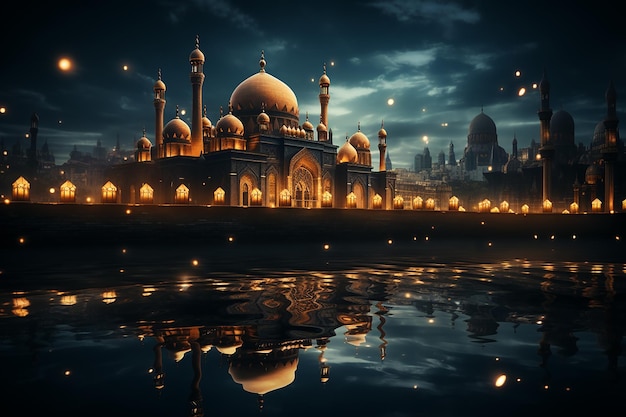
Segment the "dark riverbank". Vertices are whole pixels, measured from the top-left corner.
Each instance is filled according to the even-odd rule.
[[[66,245],[89,245],[119,242],[165,245],[184,245],[196,243],[224,242],[231,239],[241,243],[310,243],[330,241],[366,242],[392,239],[396,242],[435,239],[499,239],[619,240],[625,239],[626,213],[606,214],[517,214],[402,210],[312,209],[241,207],[99,205],[11,203],[0,206],[1,245],[5,247],[17,244],[22,237],[35,246]]]

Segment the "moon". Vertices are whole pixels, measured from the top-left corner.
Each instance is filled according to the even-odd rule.
[[[392,98],[390,98],[387,100],[387,104],[390,106],[392,106],[395,102],[396,101]]]

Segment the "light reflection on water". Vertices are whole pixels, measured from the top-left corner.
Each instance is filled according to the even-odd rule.
[[[114,415],[264,415],[268,416],[321,415],[412,416],[603,414],[603,410],[620,404],[623,392],[626,273],[624,263],[571,260],[547,250],[530,257],[510,257],[506,251],[484,254],[441,248],[431,252],[413,248],[401,250],[366,245],[347,251],[275,246],[239,248],[236,257],[223,248],[81,248],[9,253],[2,271],[0,323],[3,370],[0,389],[10,415],[65,414]]]

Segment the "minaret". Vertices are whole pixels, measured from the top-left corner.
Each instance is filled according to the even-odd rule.
[[[328,104],[330,99],[329,88],[330,84],[330,80],[326,73],[326,63],[323,66],[323,73],[319,80],[320,91],[319,95],[319,99],[321,108],[320,119],[320,123],[328,128]],[[324,139],[326,140],[330,139],[328,136]]]
[[[37,113],[33,113],[31,117],[30,134],[30,148],[28,152],[28,162],[32,169],[36,170],[38,166],[37,155],[37,143],[38,129],[39,117]]]
[[[456,166],[456,159],[454,150],[454,146],[452,142],[452,140],[449,145],[448,161],[448,165],[451,166]]]
[[[202,118],[202,86],[204,81],[203,66],[205,59],[204,55],[199,48],[199,36],[196,36],[196,41],[195,48],[191,53],[189,59],[191,67],[190,78],[192,86],[192,108],[191,139],[191,155],[198,157],[203,153]]]
[[[617,96],[612,80],[605,94],[607,106],[607,114],[604,121],[605,131],[605,144],[602,150],[602,157],[604,161],[605,204],[605,212],[614,212],[614,202],[615,196],[614,185],[614,167],[618,152],[617,145],[619,133],[618,130],[618,120],[616,112],[616,102]]]
[[[166,104],[165,95],[166,87],[161,78],[161,68],[158,71],[158,77],[153,88],[154,94],[155,120],[155,147],[153,159],[159,159],[164,157],[163,144],[164,109]]]
[[[384,127],[384,121],[381,121],[381,127],[378,133],[379,142],[378,147],[380,152],[379,171],[382,172],[386,171],[386,161],[385,156],[387,144],[386,143],[387,133]]]
[[[552,115],[552,110],[549,105],[550,86],[544,69],[543,76],[540,85],[541,107],[538,113],[540,124],[540,134],[541,142],[539,150],[543,163],[543,187],[542,203],[551,198],[551,168],[554,151],[550,138],[550,123]]]

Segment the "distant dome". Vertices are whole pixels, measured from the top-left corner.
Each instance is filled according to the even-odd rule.
[[[155,91],[161,90],[164,91],[166,90],[166,86],[164,82],[159,78],[155,83],[153,89]]]
[[[212,123],[208,117],[207,116],[203,116],[202,120],[202,124],[203,128],[208,128],[212,127]]]
[[[605,140],[605,135],[606,129],[603,121],[597,123],[595,128],[594,130],[592,142],[592,148],[595,149],[600,147],[604,145],[606,138]]]
[[[469,134],[472,135],[476,134],[479,135],[489,134],[496,135],[496,126],[493,120],[487,115],[481,111],[471,122],[469,126]]]
[[[296,96],[289,86],[277,78],[271,75],[265,71],[265,61],[262,57],[260,64],[261,68],[259,72],[249,77],[238,85],[232,93],[230,100],[233,110],[233,114],[243,120],[253,117],[255,119],[263,110],[273,118],[290,120],[296,127],[299,123],[299,110]]]
[[[186,140],[190,140],[191,134],[191,130],[187,123],[181,119],[177,116],[171,120],[164,126],[163,131],[163,139]]]
[[[203,64],[205,61],[205,57],[201,50],[200,50],[198,46],[196,46],[196,48],[190,53],[189,60],[190,62],[195,61],[201,61]]]
[[[370,142],[366,135],[361,132],[359,127],[359,130],[352,135],[349,140],[350,143],[354,148],[359,149],[369,149],[370,147]]]
[[[353,145],[347,140],[338,150],[337,155],[337,163],[356,163],[358,160],[358,155],[357,151]]]
[[[596,164],[592,164],[587,167],[585,174],[585,182],[590,185],[594,185],[600,183],[602,178],[602,173],[600,167]]]
[[[550,122],[550,128],[551,132],[558,132],[564,135],[574,135],[574,121],[571,115],[567,111],[561,110],[557,110],[553,115]]]
[[[231,113],[230,113],[220,118],[216,124],[216,131],[218,136],[243,136],[244,128],[242,122],[235,116]]]
[[[313,130],[314,128],[313,124],[308,120],[308,116],[306,120],[303,124],[302,127],[304,130]]]

